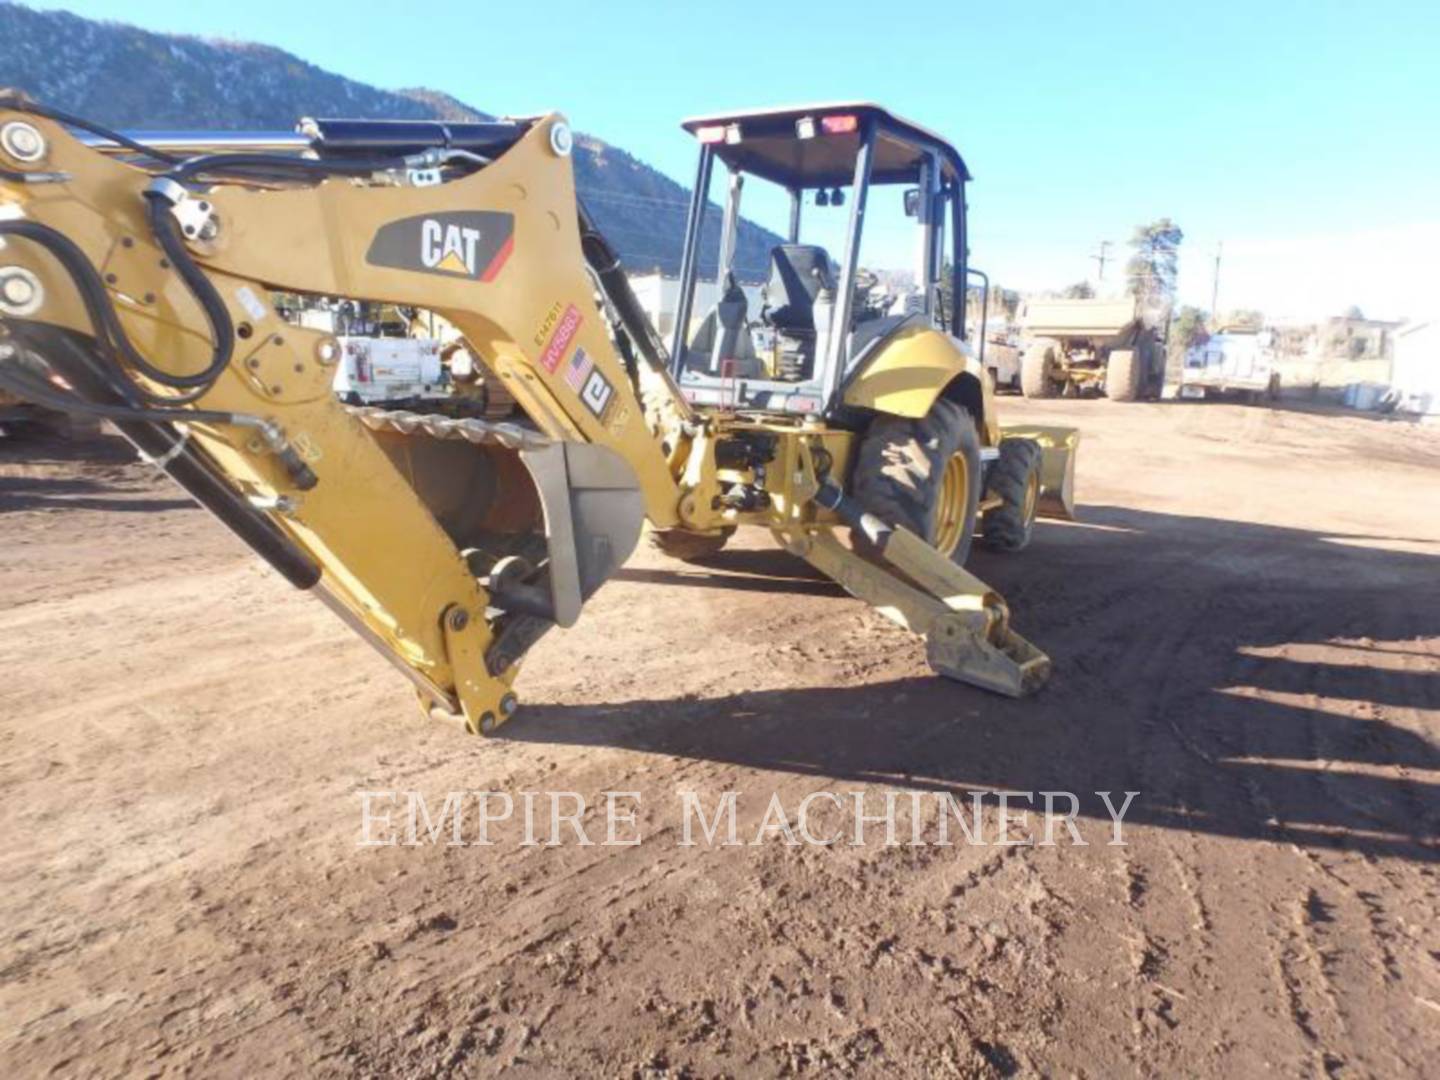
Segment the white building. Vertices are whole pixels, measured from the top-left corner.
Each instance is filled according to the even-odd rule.
[[[1396,331],[1394,339],[1393,388],[1401,395],[1399,410],[1440,420],[1440,318],[1414,322]]]

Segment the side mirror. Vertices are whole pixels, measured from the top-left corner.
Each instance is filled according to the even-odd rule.
[[[903,198],[904,202],[904,212],[907,217],[914,218],[918,218],[920,209],[920,191],[917,187],[905,190]]]

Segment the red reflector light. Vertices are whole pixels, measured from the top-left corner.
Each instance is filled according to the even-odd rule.
[[[832,135],[854,133],[858,128],[858,117],[852,114],[845,114],[825,117],[820,118],[820,125],[823,133]]]
[[[726,135],[725,125],[709,125],[696,128],[696,135],[699,141],[704,144],[724,142]]]

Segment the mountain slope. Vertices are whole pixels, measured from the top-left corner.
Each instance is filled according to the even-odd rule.
[[[16,87],[45,102],[113,127],[146,129],[289,130],[300,116],[462,120],[486,119],[490,116],[441,92],[427,89],[384,90],[328,72],[271,46],[154,33],[123,24],[91,20],[66,12],[43,12],[0,0],[0,86]],[[631,271],[655,269],[677,273],[689,194],[685,188],[612,144],[584,135],[577,137],[575,168],[580,195]],[[740,229],[737,263],[745,278],[764,277],[770,249],[780,238],[747,221]],[[701,268],[712,275],[720,210],[712,206],[706,223],[709,264]]]

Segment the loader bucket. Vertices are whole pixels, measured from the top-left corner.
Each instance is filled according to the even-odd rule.
[[[1037,513],[1041,517],[1069,520],[1075,520],[1075,456],[1080,436],[1079,429],[1054,426],[1004,426],[1001,437],[1029,438],[1038,443],[1042,449],[1041,483]]]

